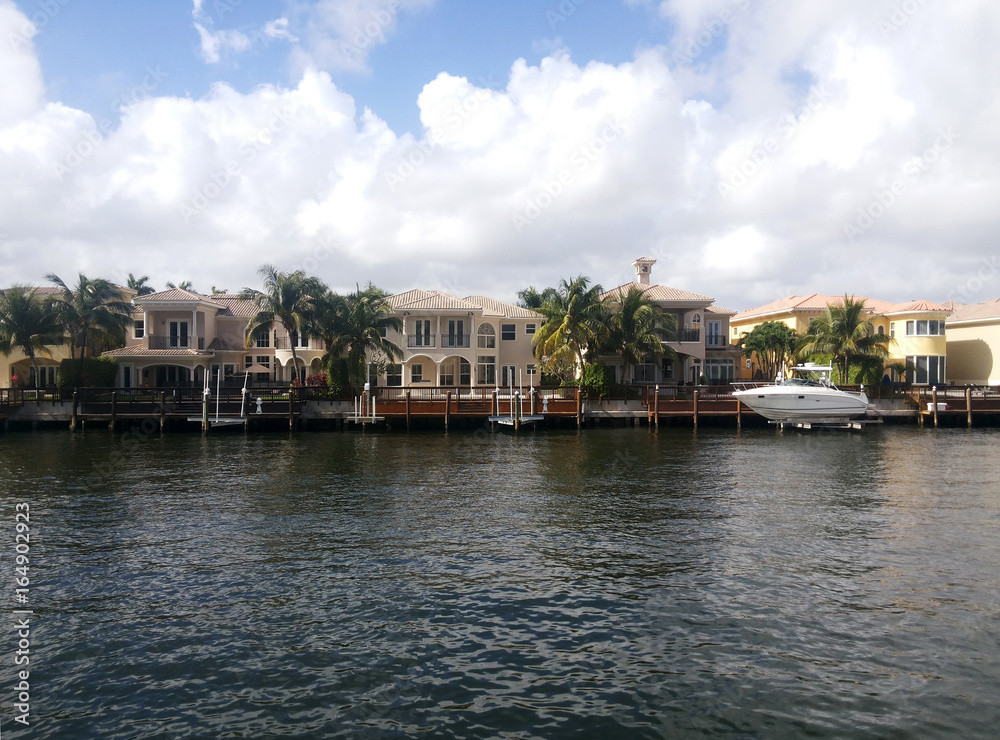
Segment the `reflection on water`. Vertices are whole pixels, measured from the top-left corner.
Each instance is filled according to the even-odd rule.
[[[37,433],[0,437],[0,503],[6,516],[20,500],[32,508],[32,737],[399,737],[427,733],[451,737],[989,737],[997,722],[1000,487],[996,431],[889,429],[843,434],[625,429],[507,435],[445,434],[151,435],[122,448],[122,438],[107,434]],[[9,703],[1,705],[4,733],[12,732]],[[13,686],[12,665],[4,662],[0,679]]]

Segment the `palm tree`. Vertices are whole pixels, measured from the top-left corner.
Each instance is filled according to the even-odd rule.
[[[132,273],[128,273],[127,286],[130,289],[135,291],[137,296],[142,296],[151,294],[155,292],[155,289],[148,285],[149,276],[144,275],[138,278],[136,278]]]
[[[71,359],[75,357],[75,348],[80,346],[80,376],[83,376],[86,352],[91,343],[102,343],[110,346],[123,344],[126,330],[132,320],[132,307],[126,300],[121,288],[102,278],[90,279],[80,272],[76,287],[71,288],[56,274],[48,274],[45,278],[62,289],[54,301],[54,309],[69,336],[71,349]]]
[[[390,362],[400,360],[404,354],[403,350],[385,336],[390,329],[400,333],[404,330],[402,319],[394,315],[386,292],[370,283],[363,289],[357,288],[355,292],[342,298],[334,294],[328,299],[326,316],[322,333],[327,344],[329,359],[346,354],[350,381],[357,382],[367,380],[366,365],[369,356]]]
[[[751,332],[741,335],[738,346],[746,358],[755,358],[761,378],[774,379],[779,371],[784,369],[788,360],[794,355],[800,338],[795,331],[781,321],[768,321],[756,326]]]
[[[52,355],[47,346],[63,344],[65,339],[61,325],[50,301],[43,301],[36,294],[36,289],[26,286],[16,285],[0,293],[0,354],[8,355],[15,349],[20,350],[30,361],[35,373],[36,388],[40,377],[36,353]]]
[[[597,345],[607,332],[607,310],[600,298],[602,290],[600,285],[590,286],[589,278],[581,275],[571,280],[562,279],[553,297],[545,302],[536,310],[547,318],[534,336],[535,354],[539,360],[557,356],[563,351],[568,351],[575,355],[581,373],[585,365],[584,352]]]
[[[603,348],[619,355],[624,362],[623,379],[630,377],[629,369],[651,356],[658,358],[664,355],[676,359],[676,352],[663,344],[676,331],[676,320],[674,316],[662,312],[647,298],[643,289],[637,285],[632,285],[625,291],[610,295],[606,302],[612,310],[609,320],[607,338]]]
[[[170,289],[177,289],[192,292],[198,292],[193,289],[193,284],[190,280],[185,280],[179,284],[175,284],[172,282],[167,282],[166,287]]]
[[[557,295],[557,291],[553,288],[545,288],[540,294],[533,285],[517,292],[519,306],[533,310],[537,310],[547,301],[554,299]]]
[[[843,305],[827,305],[826,315],[812,320],[807,334],[800,340],[798,355],[804,357],[818,354],[829,355],[841,374],[841,382],[849,383],[852,360],[864,364],[874,358],[884,361],[889,355],[889,347],[896,341],[887,335],[877,333],[874,324],[875,316],[866,316],[865,298],[858,299],[845,295]]]
[[[263,264],[257,272],[264,282],[264,291],[244,287],[240,294],[241,299],[254,301],[258,308],[257,313],[251,318],[246,331],[247,348],[256,330],[265,326],[271,327],[276,321],[281,324],[290,337],[296,337],[304,334],[314,310],[313,300],[326,292],[326,288],[318,278],[308,277],[300,270],[290,273],[281,272],[269,264]],[[296,349],[297,342],[291,341],[294,374],[298,378],[298,361]]]

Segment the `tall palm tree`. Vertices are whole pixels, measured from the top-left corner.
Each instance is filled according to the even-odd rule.
[[[327,316],[326,328],[328,345],[328,359],[346,354],[351,382],[363,382],[367,379],[366,364],[369,357],[381,357],[390,362],[400,360],[404,355],[403,350],[385,336],[390,329],[400,333],[404,330],[402,319],[394,315],[386,292],[370,283],[363,289],[357,288],[355,292],[343,298],[334,296],[330,300],[329,306],[333,313]]]
[[[547,318],[534,336],[535,354],[538,359],[557,356],[567,350],[575,356],[581,373],[585,365],[584,352],[595,346],[607,334],[607,310],[600,298],[602,290],[600,285],[590,286],[589,278],[582,275],[570,280],[562,279],[554,295],[536,310]]]
[[[170,289],[177,289],[192,292],[196,292],[193,286],[193,284],[190,280],[186,280],[178,284],[168,281],[165,286]]]
[[[90,279],[80,272],[76,286],[71,288],[57,275],[49,273],[45,278],[58,286],[61,290],[54,300],[54,309],[69,337],[71,349],[71,359],[75,357],[75,348],[80,347],[80,376],[83,376],[86,353],[91,344],[101,343],[111,346],[123,344],[126,330],[132,320],[132,307],[126,300],[121,288],[102,278]]]
[[[265,264],[258,269],[258,275],[263,278],[264,291],[245,287],[240,293],[240,297],[254,302],[258,308],[257,313],[251,318],[246,330],[246,340],[248,348],[255,332],[265,326],[269,327],[276,322],[281,324],[290,337],[304,335],[314,310],[313,300],[326,292],[326,288],[318,278],[308,276],[301,270],[290,273],[280,272],[273,265]],[[295,341],[291,341],[294,374],[298,378],[298,360]]]
[[[36,289],[26,286],[16,285],[0,293],[0,354],[8,355],[15,349],[20,350],[30,361],[35,373],[36,387],[41,376],[36,356],[37,352],[51,356],[48,346],[64,344],[65,336],[51,302],[42,300],[36,293]]]
[[[798,350],[799,357],[805,357],[817,354],[830,355],[840,374],[841,382],[850,383],[851,360],[866,362],[870,357],[885,361],[889,356],[889,347],[896,341],[887,335],[877,333],[874,324],[875,316],[868,316],[865,307],[866,299],[845,295],[843,305],[828,305],[825,315],[813,320],[806,335],[801,339]]]
[[[794,356],[800,338],[792,328],[780,321],[767,321],[757,326],[751,331],[742,335],[738,343],[743,355],[749,359],[753,357],[756,361],[761,377],[768,379],[774,379],[779,371],[784,369],[788,359]]]
[[[608,334],[603,348],[618,355],[624,360],[623,379],[630,377],[629,370],[649,356],[660,358],[663,354],[676,359],[676,352],[663,344],[676,331],[676,318],[672,315],[663,313],[647,298],[643,289],[634,283],[628,289],[609,296],[606,302],[611,311],[608,321]]]
[[[540,294],[534,286],[530,286],[517,292],[519,306],[533,310],[540,308],[546,301],[551,300],[557,296],[557,291],[552,287],[545,288]]]
[[[149,276],[145,275],[137,278],[130,272],[127,279],[127,287],[130,289],[135,291],[137,296],[142,296],[151,294],[155,292],[155,289],[148,285]]]

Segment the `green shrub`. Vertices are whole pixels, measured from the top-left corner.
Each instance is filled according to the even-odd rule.
[[[83,363],[83,371],[81,376],[81,365],[79,359],[65,359],[61,361],[59,371],[59,387],[64,388],[89,387],[115,387],[117,383],[117,362],[114,358],[99,357],[97,358],[86,358]]]

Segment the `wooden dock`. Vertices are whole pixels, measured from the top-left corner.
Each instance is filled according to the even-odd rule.
[[[142,423],[144,429],[163,431],[168,428],[210,431],[212,419],[241,419],[244,429],[265,428],[365,427],[383,425],[395,429],[468,427],[485,425],[518,427],[553,424],[580,427],[598,424],[690,425],[696,428],[703,423],[764,426],[768,422],[732,396],[730,386],[633,386],[617,389],[605,397],[588,397],[575,387],[524,388],[522,392],[483,387],[444,387],[376,388],[361,396],[332,397],[326,389],[282,387],[250,387],[245,403],[242,388],[224,388],[208,397],[209,424],[204,425],[205,403],[202,388],[152,389],[89,388],[72,391],[30,391],[0,389],[0,420],[4,423],[68,423],[71,429],[101,427],[111,429]],[[889,419],[937,426],[981,423],[1000,424],[1000,388],[937,388],[904,389],[888,388],[868,390],[874,402],[884,390],[890,397],[883,399],[880,415]]]

